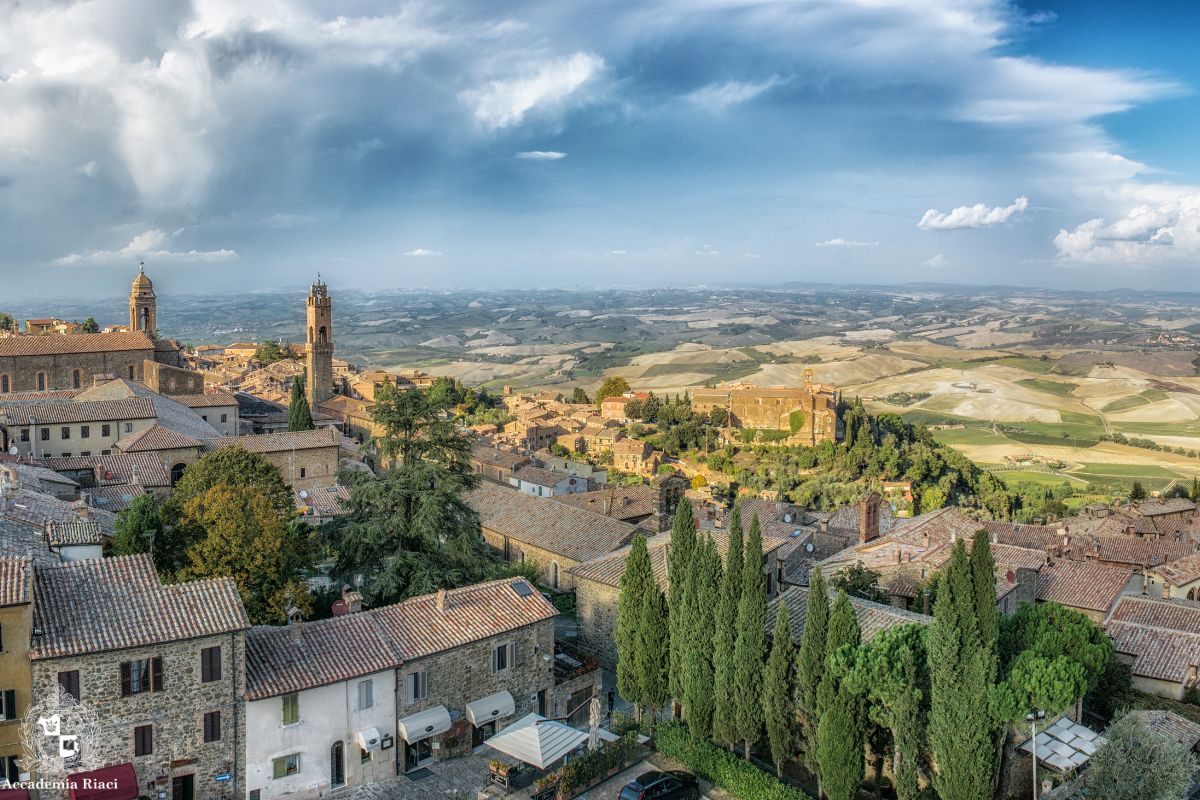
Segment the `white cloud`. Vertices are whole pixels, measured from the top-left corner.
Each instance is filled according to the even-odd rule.
[[[761,258],[761,254],[756,254],[746,253],[743,258]]]
[[[950,262],[941,254],[939,254],[923,262],[923,266],[934,269],[948,266]]]
[[[942,230],[985,227],[1006,222],[1014,215],[1023,212],[1028,206],[1027,197],[1020,197],[1011,206],[990,208],[981,203],[970,207],[965,206],[956,208],[948,214],[941,214],[935,209],[928,210],[918,224],[919,228],[927,230]]]
[[[200,251],[195,250],[175,252],[163,248],[175,234],[168,234],[155,228],[138,235],[125,247],[116,251],[95,251],[85,255],[76,253],[57,259],[52,263],[60,265],[99,264],[131,261],[137,259],[158,262],[212,262],[236,259],[238,255],[234,250]]]
[[[553,107],[562,103],[573,93],[604,68],[605,60],[596,54],[581,51],[567,58],[559,58],[541,63],[526,77],[490,81],[484,88],[460,92],[460,100],[475,107],[474,117],[488,130],[494,130],[521,123],[527,112],[539,107]]]
[[[551,151],[527,151],[517,153],[515,157],[520,159],[539,160],[557,160],[566,157],[566,153]]]
[[[688,101],[711,111],[722,111],[732,105],[743,103],[760,95],[769,89],[784,82],[779,76],[773,76],[767,80],[759,83],[732,81],[721,83],[711,83],[684,96]]]
[[[696,251],[696,255],[718,255],[720,251],[714,251],[711,250],[707,251]]]
[[[443,255],[443,251],[435,251],[423,248],[419,248],[412,251],[407,252],[403,255],[410,256],[415,256],[419,257],[426,256],[439,256]]]
[[[82,165],[78,169],[78,171],[90,178],[95,176],[99,170],[99,166],[95,159]]]
[[[842,238],[837,238],[824,242],[817,243],[814,245],[818,247],[831,246],[857,247],[860,246],[878,246],[880,242],[875,242],[869,243],[865,242],[849,241]]]
[[[621,250],[616,250],[610,251],[610,254],[617,255],[623,255],[627,253],[627,251],[623,249]]]
[[[1105,263],[1144,266],[1181,261],[1191,262],[1200,257],[1200,187],[1165,184],[1125,184],[1114,189],[1098,190],[1093,187],[1086,192],[1110,202],[1114,207],[1124,205],[1124,216],[1107,226],[1105,218],[1095,218],[1077,226],[1074,231],[1061,230],[1054,239],[1060,263]]]

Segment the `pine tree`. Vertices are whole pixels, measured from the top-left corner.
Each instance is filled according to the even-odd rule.
[[[823,673],[830,609],[825,579],[819,568],[814,567],[810,581],[804,627],[801,645],[797,658],[797,704],[801,718],[803,743],[807,754],[807,760],[811,767],[819,772],[817,727],[820,719],[820,709],[818,703],[818,689]]]
[[[690,612],[687,616],[687,638],[685,642],[685,678],[684,699],[689,730],[694,738],[703,741],[711,736],[715,701],[713,663],[713,633],[719,602],[714,603],[712,599],[721,597],[722,571],[719,552],[711,536],[705,535],[698,545],[689,570],[689,589],[686,598]]]
[[[931,704],[928,733],[929,742],[937,767],[933,777],[933,785],[941,797],[957,800],[987,800],[991,795],[997,744],[994,733],[996,726],[987,701],[995,682],[988,677],[994,661],[981,645],[978,620],[975,614],[975,592],[964,542],[961,538],[956,542],[949,561],[943,570],[934,611],[934,622],[928,633],[928,659],[931,681]]]
[[[716,698],[713,725],[713,738],[717,743],[731,748],[737,737],[735,694],[731,690],[735,677],[735,661],[736,627],[743,576],[743,544],[740,523],[735,504],[735,519],[739,524],[730,524],[725,567],[722,580],[721,594],[714,623],[714,677]]]
[[[764,722],[763,689],[763,659],[765,650],[766,596],[763,568],[762,539],[758,518],[756,513],[751,520],[745,549],[741,597],[739,603],[737,622],[737,636],[734,653],[735,668],[733,689],[735,697],[736,728],[739,739],[745,743],[745,758],[750,759],[750,745],[759,739]]]
[[[153,496],[149,494],[144,494],[134,498],[130,510],[120,513],[116,522],[116,530],[113,542],[113,555],[121,556],[150,552],[152,541],[159,542],[159,537],[163,532],[163,521],[155,504]]]
[[[696,548],[696,526],[691,502],[684,498],[678,505],[673,523],[668,559],[668,596],[670,620],[670,690],[672,697],[682,700],[685,682],[684,643],[687,636],[684,605],[687,577]]]
[[[651,729],[653,729],[658,710],[662,708],[670,698],[669,683],[670,657],[670,638],[667,601],[657,583],[652,580],[645,594],[639,625],[639,646],[634,658],[644,702],[649,708]]]
[[[653,572],[645,537],[638,535],[633,538],[630,553],[626,560],[618,603],[618,616],[615,634],[618,656],[617,672],[618,690],[623,698],[634,705],[637,719],[641,720],[641,708],[647,700],[638,666],[638,654],[641,644],[641,621],[646,596],[654,582]]]
[[[843,646],[858,647],[862,638],[853,607],[844,591],[839,593],[830,613],[824,674],[818,691],[821,714],[818,729],[820,767],[822,787],[830,800],[853,800],[865,776],[865,730],[862,698],[851,684],[842,682],[835,658]]]
[[[785,599],[781,597],[778,605],[771,650],[765,671],[764,708],[767,731],[771,746],[772,758],[777,768],[777,774],[782,780],[782,765],[791,756],[793,743],[795,739],[795,721],[796,713],[794,693],[795,644],[792,637],[788,606]]]
[[[288,432],[315,430],[309,403],[305,394],[304,379],[298,376],[293,380],[289,406],[289,419]]]

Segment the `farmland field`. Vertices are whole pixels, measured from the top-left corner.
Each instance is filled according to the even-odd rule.
[[[1080,465],[1079,472],[1098,475],[1144,477],[1169,478],[1180,477],[1180,473],[1161,467],[1142,464],[1126,464],[1092,463],[1085,462]]]
[[[1067,397],[1078,384],[1041,379],[1024,379],[1016,382],[1016,383],[1061,397]]]

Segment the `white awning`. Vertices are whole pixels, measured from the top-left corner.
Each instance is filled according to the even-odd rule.
[[[411,743],[446,732],[451,728],[451,720],[448,710],[440,705],[401,719],[397,723],[399,736],[405,741]]]
[[[381,739],[381,735],[379,731],[375,726],[356,733],[355,738],[361,748],[368,752],[372,752],[380,747]]]
[[[502,691],[468,704],[466,710],[468,720],[477,727],[485,723],[510,716],[515,712],[515,702],[510,692]]]
[[[575,729],[559,722],[545,720],[534,713],[514,723],[498,735],[488,740],[487,745],[519,760],[542,769],[559,760],[566,754],[588,739],[589,734]]]

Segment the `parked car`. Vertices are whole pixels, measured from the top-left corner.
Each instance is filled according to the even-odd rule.
[[[619,800],[696,800],[699,796],[699,783],[694,775],[685,771],[652,771],[640,775],[637,779],[626,784],[619,796]]]

